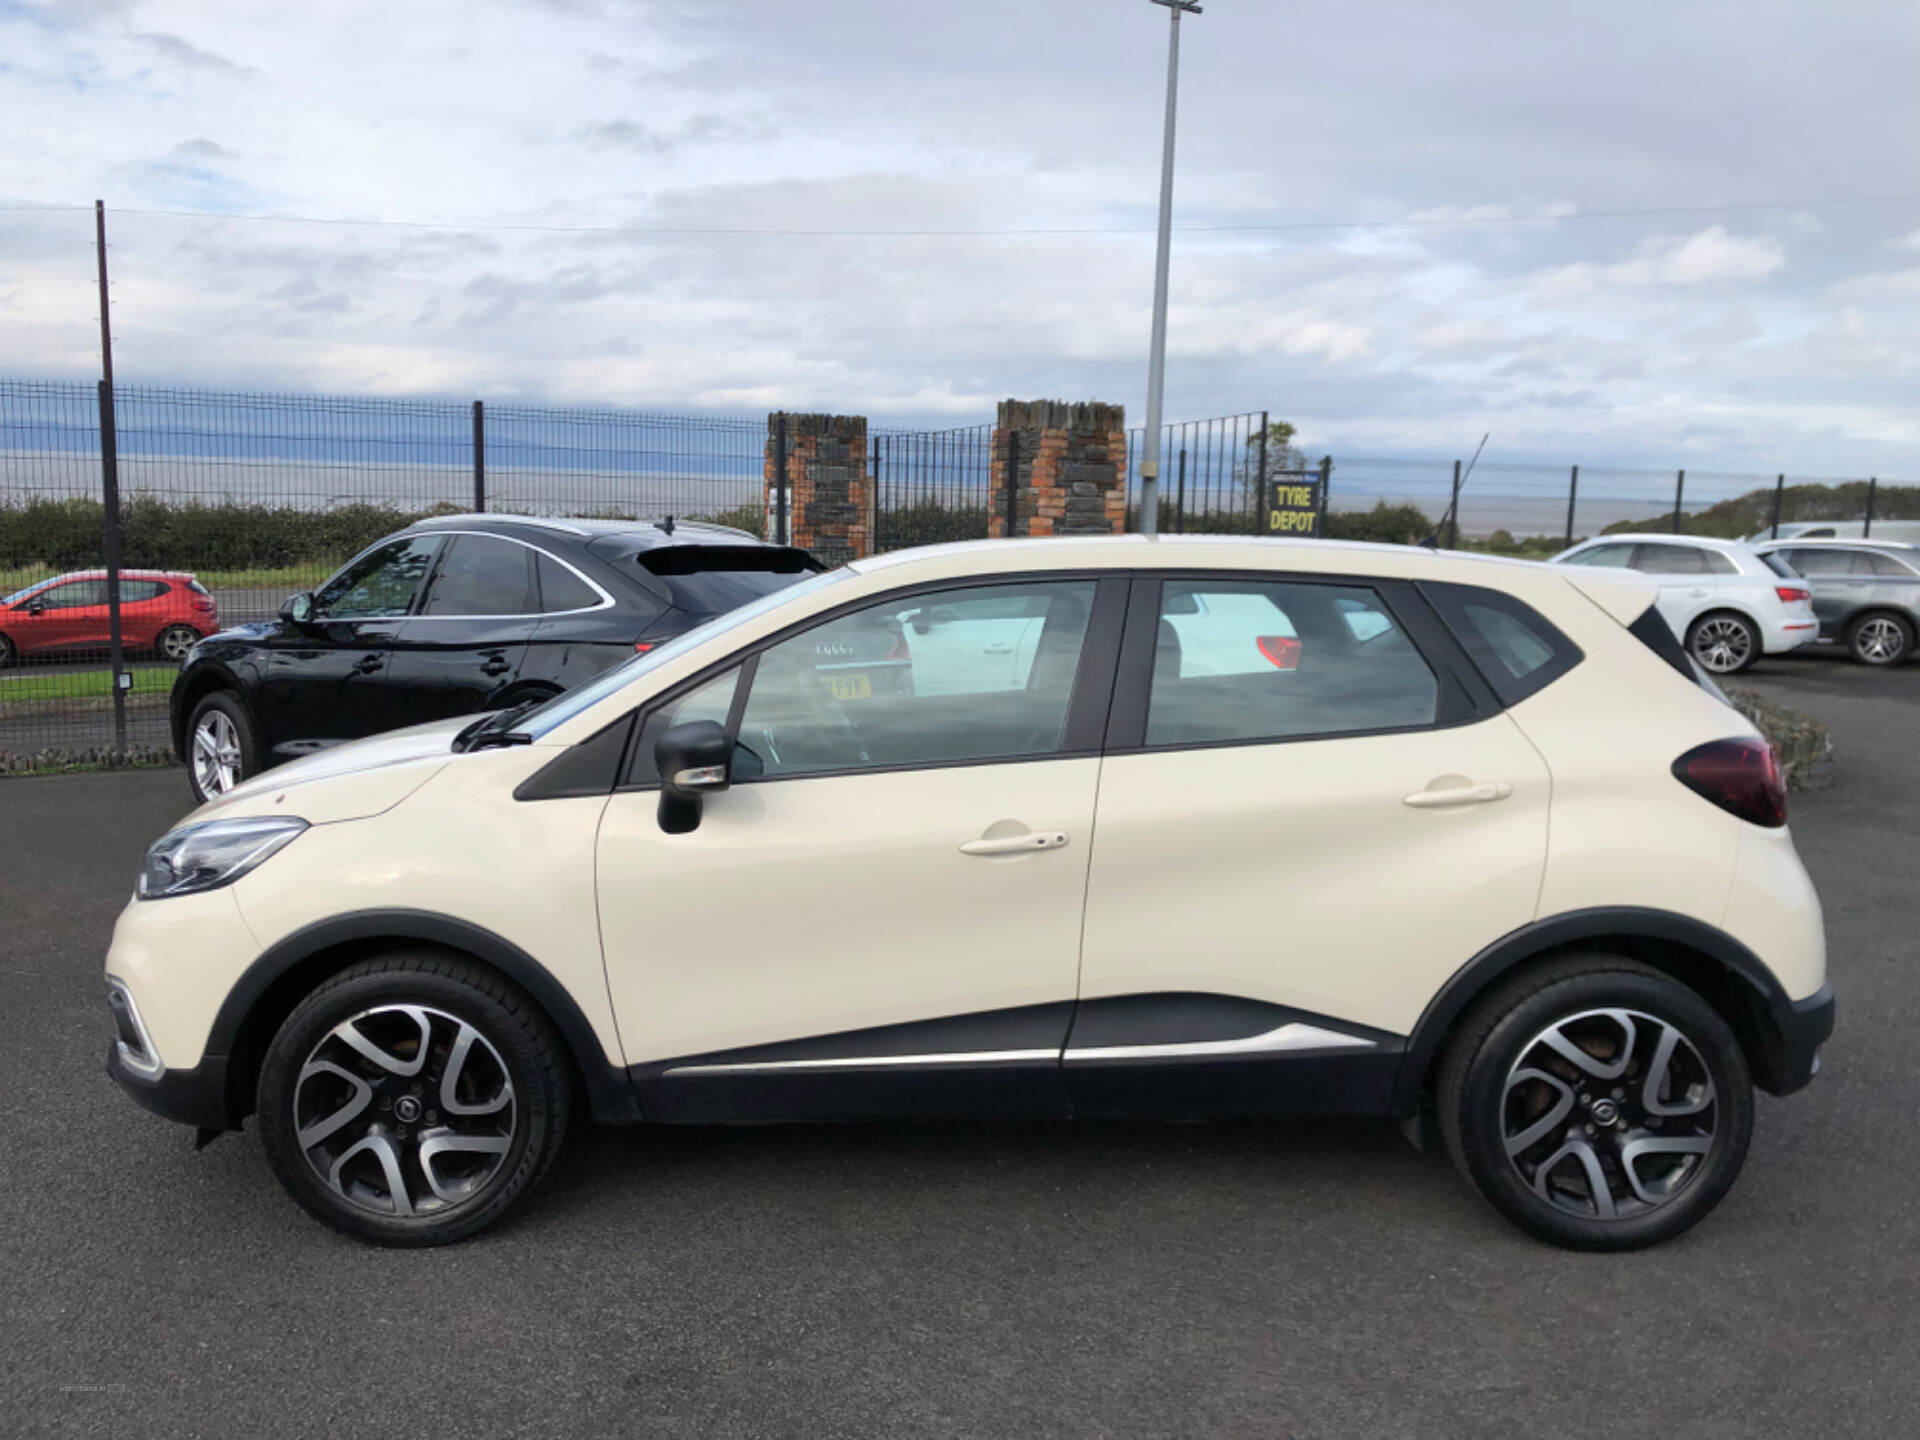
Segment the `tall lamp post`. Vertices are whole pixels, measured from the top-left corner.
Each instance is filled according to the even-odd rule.
[[[1141,466],[1141,531],[1149,536],[1157,533],[1159,463],[1160,457],[1175,137],[1180,26],[1182,13],[1203,13],[1196,0],[1151,0],[1170,11],[1170,36],[1151,337],[1144,450]]]

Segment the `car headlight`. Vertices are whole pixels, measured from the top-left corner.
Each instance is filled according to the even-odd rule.
[[[231,883],[272,856],[308,828],[307,822],[293,816],[211,820],[181,827],[158,840],[147,851],[137,887],[138,897],[148,899],[205,891]]]

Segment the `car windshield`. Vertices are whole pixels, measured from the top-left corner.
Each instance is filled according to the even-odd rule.
[[[810,593],[850,577],[854,573],[843,566],[784,587],[716,617],[550,701],[521,718],[513,729],[537,740],[640,677],[737,626]]]

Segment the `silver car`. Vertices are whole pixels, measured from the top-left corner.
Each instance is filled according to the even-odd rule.
[[[1756,550],[1778,556],[1808,582],[1822,639],[1843,642],[1854,661],[1881,666],[1903,663],[1912,655],[1920,622],[1920,545],[1862,540],[1799,539],[1760,544]]]

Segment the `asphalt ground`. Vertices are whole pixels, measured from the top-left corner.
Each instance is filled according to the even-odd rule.
[[[140,1112],[105,1079],[101,958],[143,846],[188,808],[179,770],[0,781],[0,1256],[0,1435],[1031,1435],[1899,1437],[1920,1417],[1920,1168],[1911,1035],[1920,1007],[1913,938],[1920,933],[1920,668],[1889,674],[1818,661],[1769,667],[1749,679],[1832,724],[1839,755],[1834,788],[1793,799],[1795,838],[1823,894],[1840,1019],[1823,1074],[1798,1097],[1761,1100],[1751,1159],[1730,1198],[1691,1234],[1656,1251],[1613,1257],[1560,1253],[1512,1231],[1439,1158],[1414,1152],[1387,1123],[953,1125],[577,1132],[545,1186],[504,1226],[448,1251],[385,1253],[333,1236],[282,1197],[250,1132],[195,1154],[186,1131]]]

